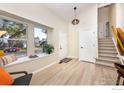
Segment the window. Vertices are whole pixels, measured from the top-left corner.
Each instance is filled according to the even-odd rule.
[[[2,19],[1,17],[0,22],[0,49],[4,51],[6,55],[10,54],[15,53],[17,57],[19,57],[26,56],[27,54],[27,45],[26,34],[26,30],[27,26],[28,25],[17,22],[5,19]]]
[[[46,29],[38,28],[34,28],[34,37],[35,49],[35,53],[43,53],[44,52],[43,47],[43,45],[47,43],[47,30]]]

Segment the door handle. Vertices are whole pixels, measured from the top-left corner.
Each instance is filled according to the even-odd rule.
[[[81,48],[83,48],[82,45]]]
[[[61,45],[60,44],[60,49],[62,49]]]

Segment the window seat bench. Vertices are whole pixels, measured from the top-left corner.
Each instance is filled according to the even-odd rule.
[[[5,67],[14,66],[12,65],[20,64],[26,62],[28,62],[39,59],[43,57],[47,57],[53,55],[55,53],[49,54],[41,53],[43,54],[38,54],[37,56],[39,57],[33,58],[29,58],[28,56],[20,58],[19,58],[15,61],[4,66]]]

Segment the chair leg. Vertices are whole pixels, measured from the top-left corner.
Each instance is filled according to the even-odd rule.
[[[124,81],[123,79],[123,84],[121,85],[124,85]]]
[[[118,75],[116,83],[116,85],[119,85],[120,79],[120,75]],[[123,81],[123,83],[124,83],[124,82]]]

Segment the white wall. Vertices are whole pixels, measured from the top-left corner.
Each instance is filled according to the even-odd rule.
[[[116,17],[116,21],[117,27],[119,27],[123,29],[124,32],[124,4],[122,3],[119,4],[116,4],[116,12],[117,10],[116,14],[117,16]]]
[[[9,70],[15,70],[17,68],[18,68],[17,70],[28,70],[30,72],[38,69],[44,65],[47,65],[58,60],[59,50],[59,31],[63,31],[66,35],[67,33],[68,27],[67,23],[60,18],[48,9],[41,4],[0,4],[0,10],[2,10],[16,15],[33,21],[40,23],[44,25],[52,27],[54,29],[52,35],[53,33],[53,41],[52,41],[55,48],[55,54],[50,56],[50,57],[45,58],[41,58],[41,59],[37,61],[39,62],[35,64],[34,62],[25,63],[13,66],[6,68]],[[31,51],[34,47],[35,46],[30,46],[30,50],[29,48],[31,55],[33,52]],[[31,35],[28,35],[29,37],[33,35],[32,33],[28,33]],[[32,39],[31,37],[29,41]],[[29,44],[31,43],[33,42],[29,42]],[[34,68],[31,70],[29,69]],[[24,66],[25,64],[25,68]],[[15,69],[13,69],[14,67]]]
[[[110,26],[116,26],[116,15],[117,17],[116,13],[117,15],[116,10],[116,4],[113,4],[109,6],[109,16]]]
[[[79,44],[78,33],[78,29],[79,29],[77,25],[73,26],[75,25],[69,24],[69,29],[68,36],[69,40],[68,38],[69,45],[67,46],[69,46],[68,49],[68,56],[72,58],[78,58],[79,56],[79,51],[78,53],[79,49],[79,46],[78,48]]]
[[[79,36],[78,32],[82,29],[90,27],[94,27],[96,29],[92,29],[96,31],[96,36],[94,40],[95,44],[96,44],[94,48],[95,51],[94,54],[96,58],[98,54],[97,53],[98,49],[97,44],[97,4],[91,4],[89,8],[85,9],[87,11],[82,12],[80,16],[77,18],[81,21],[80,22],[77,26],[72,26],[74,25],[69,24],[69,57],[74,57],[78,58],[79,56],[79,42],[78,44],[79,40]],[[90,54],[90,51],[89,52]]]
[[[113,26],[120,27],[124,32],[124,14],[123,10],[124,8],[124,4],[120,3],[120,5],[118,2],[117,4],[113,4],[109,6],[109,18],[110,24],[111,34],[114,38],[116,41],[116,39],[113,33],[112,34],[112,30],[111,26]]]
[[[99,3],[98,5],[98,9],[99,8],[112,4],[110,3]]]
[[[109,7],[109,18],[111,19],[109,19],[111,23],[111,25],[122,28],[124,31],[124,11],[123,13],[124,9],[124,4],[122,3],[116,3],[118,4],[114,4]]]
[[[111,36],[115,38],[114,34],[113,34],[112,30],[112,26],[116,26],[116,15],[117,17],[116,10],[116,4],[113,4],[109,6],[109,18],[110,28],[110,32]],[[117,39],[115,39],[115,40],[116,40]]]

